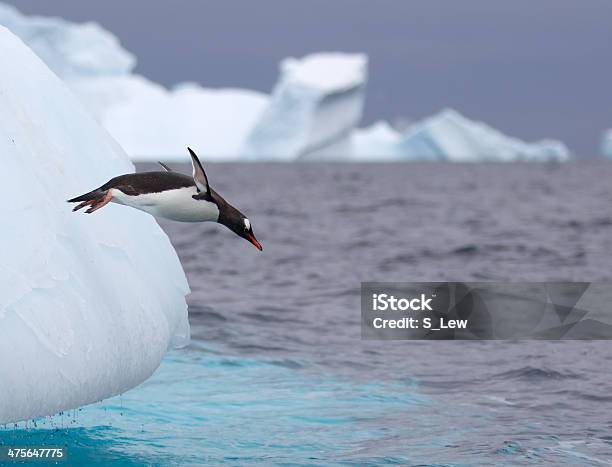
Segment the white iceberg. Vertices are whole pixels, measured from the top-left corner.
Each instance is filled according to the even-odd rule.
[[[133,171],[133,166],[125,154],[83,107],[60,79],[49,70],[39,58],[8,30],[0,26],[0,55],[7,64],[0,75],[0,152],[3,156],[2,184],[5,195],[0,200],[2,259],[0,268],[0,424],[49,415],[103,399],[134,387],[151,375],[170,346],[187,344],[189,332],[185,296],[189,290],[180,262],[167,237],[152,218],[146,214],[117,205],[110,205],[90,216],[73,213],[65,200],[100,185],[117,174]]]
[[[547,139],[530,143],[506,135],[482,122],[470,120],[452,109],[446,109],[413,125],[401,133],[380,124],[374,127],[358,131],[353,141],[354,154],[360,159],[378,160],[382,159],[448,161],[513,161],[517,160],[534,161],[547,161],[551,160],[564,161],[571,158],[571,153],[565,144],[559,141]],[[379,146],[385,150],[376,150]]]
[[[612,158],[612,129],[611,129],[604,132],[602,139],[601,147],[601,151],[603,156],[608,158]]]
[[[396,130],[386,121],[379,121],[366,128],[357,128],[352,134],[350,159],[365,161],[391,161],[400,159],[399,149],[399,145],[401,141],[401,133]]]
[[[307,159],[343,160],[434,160],[467,161],[492,160],[566,160],[572,156],[563,143],[553,139],[529,143],[505,135],[485,124],[467,119],[455,111],[447,109],[401,132],[381,121],[368,128],[356,128],[362,117],[367,79],[367,58],[364,54],[316,53],[299,59],[289,58],[281,62],[279,79],[271,95],[243,89],[211,89],[188,83],[169,89],[134,73],[135,59],[111,33],[94,23],[77,24],[57,18],[24,16],[13,7],[0,4],[0,21],[24,40],[69,86],[134,160],[187,160],[185,146],[190,145],[207,160],[284,160]],[[608,154],[610,145],[608,137],[604,142],[604,151]]]
[[[362,117],[367,77],[367,58],[364,54],[319,53],[309,55],[301,59],[289,58],[282,61],[280,68],[281,77],[275,86],[267,108],[259,120],[245,143],[244,154],[248,159],[285,160],[292,160],[300,158],[320,158],[341,157],[350,152],[350,135]]]
[[[562,142],[553,140],[545,140],[529,143],[507,136],[484,123],[468,119],[452,109],[446,109],[409,128],[402,136],[402,140],[399,146],[399,150],[402,155],[412,159],[417,158],[433,160],[467,161],[490,160],[504,161],[517,160],[567,160],[570,156],[569,150]]]

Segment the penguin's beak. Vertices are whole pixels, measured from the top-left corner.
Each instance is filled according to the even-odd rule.
[[[248,233],[246,236],[246,239],[254,245],[258,250],[262,251],[263,249],[262,245],[260,244],[252,233]]]

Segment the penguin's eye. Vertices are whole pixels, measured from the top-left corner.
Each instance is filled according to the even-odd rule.
[[[244,225],[245,231],[250,231],[251,227],[250,222],[246,217],[244,220]]]

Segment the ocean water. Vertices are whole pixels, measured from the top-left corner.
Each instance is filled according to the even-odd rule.
[[[0,428],[0,444],[21,445],[67,445],[69,464],[158,465],[384,465],[612,465],[612,342],[550,342],[508,341],[486,342],[415,342],[361,341],[359,291],[361,281],[512,280],[557,280],[610,281],[612,271],[612,164],[306,164],[207,164],[211,185],[248,216],[265,251],[261,252],[220,225],[161,222],[179,253],[193,292],[189,298],[192,345],[170,353],[152,379],[121,396],[57,416]]]

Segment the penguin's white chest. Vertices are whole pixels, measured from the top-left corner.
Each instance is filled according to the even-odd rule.
[[[219,216],[219,210],[217,204],[203,200],[196,200],[191,197],[197,193],[196,187],[185,187],[182,188],[153,193],[148,193],[135,196],[127,195],[117,188],[112,188],[112,201],[121,204],[129,206],[146,212],[155,216],[177,221],[190,222],[217,221]]]

